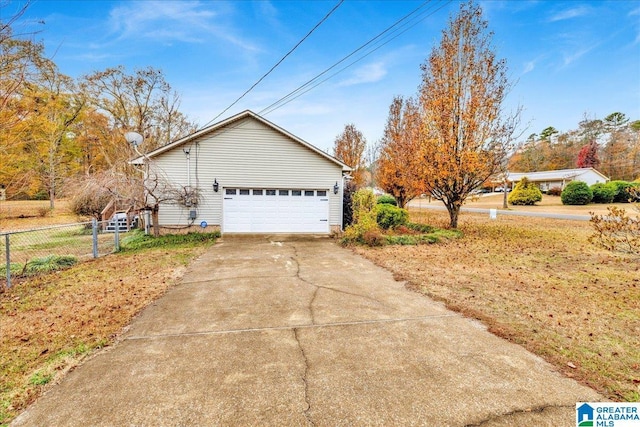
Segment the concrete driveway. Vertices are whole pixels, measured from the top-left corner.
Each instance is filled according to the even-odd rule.
[[[442,305],[405,289],[404,284],[394,281],[391,274],[325,238],[273,237],[255,238],[226,237],[193,263],[181,282],[136,319],[121,341],[77,368],[14,421],[14,426],[115,425],[155,426],[266,425],[326,426],[355,425],[511,426],[516,425],[557,426],[575,425],[575,402],[603,400],[596,392],[558,374],[550,365],[518,346],[489,334],[482,325],[445,309]]]

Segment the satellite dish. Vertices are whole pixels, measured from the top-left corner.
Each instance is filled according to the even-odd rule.
[[[131,144],[135,147],[139,146],[142,142],[143,140],[143,136],[136,132],[126,132],[124,136],[127,142]]]

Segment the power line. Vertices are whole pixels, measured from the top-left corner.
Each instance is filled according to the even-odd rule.
[[[217,119],[236,104],[243,98],[282,63],[285,59],[307,39],[318,27],[326,21],[329,17],[345,0],[340,0],[316,25],[291,49],[256,82],[239,97],[232,103],[226,108],[202,127],[203,128],[213,122]]]
[[[379,34],[316,76],[259,112],[260,115],[266,115],[294,100],[335,76],[368,56],[417,25],[425,19],[433,15],[453,0],[449,0],[441,6],[430,13],[424,16],[420,14],[408,20],[407,19],[426,5],[431,0],[427,0],[423,4],[406,15]],[[400,24],[403,23],[399,27],[390,32],[386,37],[386,41],[374,47],[363,55],[324,79],[318,82],[317,80],[322,76],[355,54],[369,45]],[[392,37],[389,37],[397,32],[408,25],[410,26]],[[420,13],[427,13],[428,9]],[[401,23],[406,20],[408,22]],[[385,40],[384,36],[381,40]]]

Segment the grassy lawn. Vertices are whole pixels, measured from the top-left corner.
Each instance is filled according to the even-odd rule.
[[[542,201],[533,206],[521,206],[509,205],[508,210],[512,211],[535,212],[553,213],[557,214],[588,215],[592,212],[599,214],[607,214],[607,206],[616,206],[632,212],[633,206],[627,203],[605,204],[596,204],[592,203],[587,205],[573,206],[563,205],[559,196],[543,195]],[[463,207],[489,209],[495,208],[501,210],[503,205],[503,193],[491,193],[469,198],[465,203]],[[410,207],[415,208],[433,206],[443,207],[442,202],[425,198],[410,201]]]
[[[18,281],[9,291],[0,294],[0,323],[2,329],[0,343],[0,425],[5,425],[49,386],[97,349],[112,344],[137,313],[175,284],[191,260],[212,243],[211,236],[199,235],[194,238],[169,236],[154,239],[137,236],[126,245],[127,237],[123,236],[123,246],[130,249],[113,255],[78,264],[70,269]]]
[[[407,280],[412,289],[446,303],[451,308],[468,316],[480,319],[496,334],[522,345],[550,362],[566,375],[589,385],[613,400],[640,401],[640,260],[599,250],[586,241],[592,230],[588,222],[502,216],[492,222],[486,215],[462,214],[459,225],[464,237],[432,245],[373,248],[357,247],[357,251],[395,273],[399,279]],[[447,212],[411,211],[411,220],[442,227],[447,225]]]

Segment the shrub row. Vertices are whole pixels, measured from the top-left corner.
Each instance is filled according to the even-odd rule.
[[[585,205],[591,202],[596,203],[623,203],[636,202],[640,201],[640,183],[623,181],[618,180],[607,183],[599,183],[593,184],[590,188],[586,183],[579,181],[573,181],[568,184],[562,192],[561,197],[562,203],[566,205]]]
[[[387,244],[412,245],[437,242],[441,237],[450,238],[457,237],[461,234],[457,231],[440,230],[425,224],[409,223],[408,211],[397,206],[392,196],[381,196],[376,199],[371,191],[362,189],[354,193],[352,200],[353,216],[354,222],[345,229],[343,243],[358,243],[373,246],[382,246]],[[394,230],[395,234],[388,234],[383,231]]]

